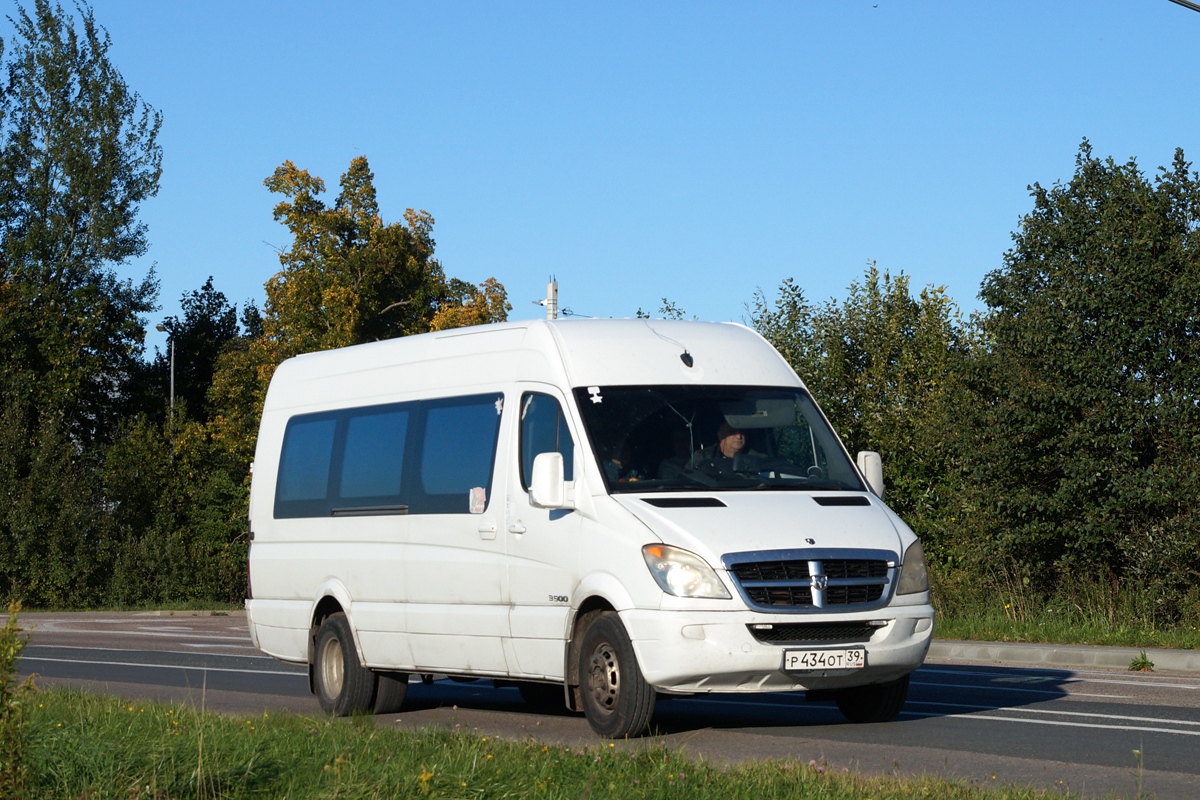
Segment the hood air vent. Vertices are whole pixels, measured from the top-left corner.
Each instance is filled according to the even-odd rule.
[[[716,498],[710,497],[663,497],[661,498],[643,498],[643,501],[653,506],[661,508],[694,508],[717,507],[726,507],[725,503]]]
[[[869,506],[870,502],[864,495],[854,495],[852,496],[814,496],[813,498],[820,506]]]

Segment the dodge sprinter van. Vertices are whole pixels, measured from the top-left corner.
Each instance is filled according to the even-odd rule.
[[[518,687],[526,701],[580,709],[597,733],[611,737],[638,735],[648,726],[657,695],[799,691],[834,701],[851,722],[893,719],[906,699],[909,675],[926,657],[934,622],[921,544],[883,501],[882,466],[873,452],[852,460],[797,374],[762,336],[741,325],[640,319],[527,321],[457,329],[299,356],[282,363],[271,381],[261,420],[251,489],[248,621],[256,646],[280,660],[308,664],[311,688],[331,714],[399,711],[411,675],[445,675]]]

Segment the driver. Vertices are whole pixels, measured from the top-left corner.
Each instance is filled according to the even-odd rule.
[[[746,447],[746,436],[744,430],[732,426],[727,421],[723,421],[717,430],[717,443],[697,451],[695,455],[696,467],[724,473],[734,473],[735,456],[741,455],[762,458],[761,454]]]

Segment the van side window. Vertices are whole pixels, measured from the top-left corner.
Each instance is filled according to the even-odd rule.
[[[573,480],[573,459],[574,445],[561,406],[555,398],[544,394],[526,393],[521,400],[521,474],[522,488],[527,490],[531,479],[533,462],[536,456],[545,452],[558,452],[563,455],[565,481]]]
[[[339,498],[343,500],[361,501],[366,498],[382,503],[400,503],[401,485],[406,437],[409,414],[408,410],[392,407],[386,410],[364,409],[352,411],[348,421],[341,467]],[[353,506],[359,503],[344,503]]]
[[[300,417],[289,421],[285,433],[277,482],[276,501],[277,517],[281,504],[287,506],[285,516],[307,516],[309,512],[326,506],[329,478],[337,421],[335,415],[323,415],[316,417]]]
[[[468,513],[470,505],[470,494],[473,488],[484,488],[489,505],[491,500],[491,485],[504,395],[497,393],[424,402],[425,412],[419,461],[419,480],[408,500],[410,513]]]

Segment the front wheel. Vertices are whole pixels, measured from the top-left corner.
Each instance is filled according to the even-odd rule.
[[[860,724],[886,722],[895,718],[902,708],[906,700],[909,687],[910,677],[906,675],[901,678],[890,682],[839,690],[835,697],[838,708],[850,722]]]
[[[342,612],[328,617],[322,622],[317,634],[314,649],[314,687],[322,709],[337,716],[346,716],[359,712],[372,711],[376,697],[377,679],[375,674],[360,664],[349,623]]]
[[[656,697],[655,691],[644,679],[637,662],[629,636],[616,613],[606,612],[596,617],[583,633],[579,658],[579,681],[585,718],[596,733],[607,738],[620,738],[639,735],[645,731],[653,714]]]

